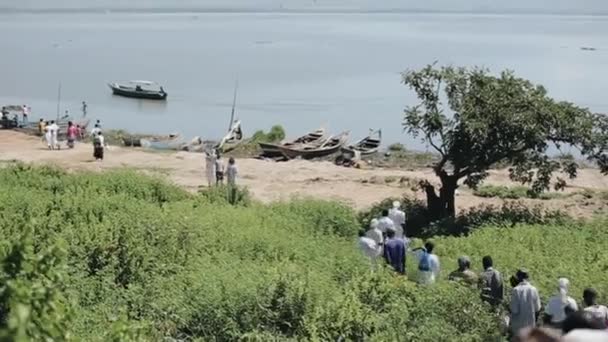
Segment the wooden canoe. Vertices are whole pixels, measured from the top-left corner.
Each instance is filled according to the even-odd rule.
[[[313,159],[328,156],[335,153],[341,149],[348,140],[350,133],[348,130],[338,135],[326,138],[322,144],[318,145],[302,145],[294,147],[289,147],[279,146],[280,151],[286,158],[291,159],[299,158],[306,159]]]
[[[280,149],[280,146],[284,147],[291,148],[297,147],[303,145],[309,145],[313,146],[316,144],[317,146],[323,143],[326,134],[325,129],[321,128],[314,131],[308,133],[292,141],[281,143],[280,144],[264,143],[260,142],[258,144],[262,150],[262,156],[264,157],[271,158],[283,156],[283,154]]]
[[[353,144],[342,148],[343,152],[354,154],[354,151],[358,151],[362,155],[369,155],[375,153],[379,150],[381,144],[382,134],[381,130],[371,130],[368,136]]]

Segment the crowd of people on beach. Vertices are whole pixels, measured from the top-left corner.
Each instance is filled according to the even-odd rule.
[[[41,118],[38,123],[37,127],[39,136],[41,136],[46,143],[48,150],[60,150],[61,148],[58,137],[60,134],[60,126],[53,120],[47,121]],[[104,151],[107,147],[101,128],[100,120],[96,120],[94,127],[89,134],[93,143],[93,156],[97,162],[103,160],[104,155]],[[65,127],[66,146],[70,149],[74,148],[77,141],[85,141],[87,136],[86,129],[77,124],[75,124],[71,121],[68,121],[66,129]],[[83,110],[86,110],[86,102],[83,105]]]
[[[504,288],[502,275],[494,266],[494,262],[491,256],[484,256],[482,260],[483,271],[478,274],[471,270],[471,259],[465,255],[457,259],[457,269],[448,274],[448,281],[454,281],[478,289],[480,293],[480,299],[490,305],[491,313],[501,318],[507,335],[513,340],[528,341],[521,338],[522,333],[530,334],[530,330],[542,326],[561,331],[565,336],[575,330],[588,329],[602,331],[601,340],[608,341],[608,307],[598,304],[598,293],[594,288],[588,288],[583,291],[581,308],[573,297],[569,296],[570,281],[566,278],[558,278],[556,286],[556,294],[549,299],[543,309],[538,289],[532,285],[529,272],[523,268],[518,270],[509,280],[512,288],[509,302],[504,301]],[[438,256],[434,254],[435,244],[431,241],[426,241],[423,247],[411,248],[411,242],[406,235],[406,216],[399,202],[395,201],[392,208],[383,210],[381,217],[372,219],[368,230],[360,230],[359,235],[359,247],[364,255],[369,259],[373,271],[384,264],[398,275],[406,275],[406,261],[408,254],[414,258],[417,269],[416,282],[426,287],[440,280],[440,261]],[[590,338],[584,341],[595,341]]]

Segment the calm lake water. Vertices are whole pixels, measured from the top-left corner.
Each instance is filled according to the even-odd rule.
[[[30,104],[35,117],[56,117],[58,83],[62,84],[61,111],[79,112],[80,102],[85,99],[89,105],[89,117],[101,119],[105,127],[120,128],[141,132],[161,133],[180,132],[188,137],[196,135],[211,139],[220,137],[227,128],[235,79],[240,83],[237,102],[237,117],[241,119],[246,134],[281,123],[293,137],[323,124],[332,131],[351,130],[354,138],[365,135],[368,128],[382,128],[386,143],[401,141],[413,148],[425,147],[403,134],[400,124],[403,106],[416,103],[412,93],[400,83],[400,72],[409,68],[418,68],[437,60],[440,64],[482,65],[497,71],[508,68],[527,78],[545,85],[554,97],[575,102],[597,111],[608,112],[608,79],[605,74],[608,66],[608,17],[586,16],[423,14],[350,14],[212,13],[172,14],[129,13],[27,14],[0,14],[0,80],[0,104]],[[130,79],[149,79],[161,83],[169,94],[167,103],[136,100],[112,96],[106,82]],[[582,51],[580,47],[595,47],[597,51]]]

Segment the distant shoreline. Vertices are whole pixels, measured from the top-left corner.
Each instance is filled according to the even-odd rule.
[[[522,11],[512,10],[500,12],[492,11],[459,11],[403,9],[362,9],[320,8],[316,9],[312,8],[291,9],[287,8],[100,8],[44,8],[32,9],[0,7],[0,15],[5,14],[389,14],[454,15],[493,16],[553,16],[576,17],[604,17],[608,16],[608,12],[591,13],[585,12],[576,13],[556,12],[530,11]]]

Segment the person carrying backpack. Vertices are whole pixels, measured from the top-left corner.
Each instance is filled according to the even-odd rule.
[[[437,255],[433,254],[434,247],[435,247],[433,242],[427,241],[423,247],[416,248],[411,251],[415,253],[416,258],[418,261],[418,283],[427,285],[429,284],[433,284],[439,276],[440,270],[440,266],[439,259]]]

